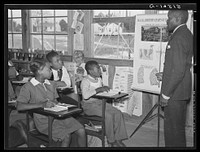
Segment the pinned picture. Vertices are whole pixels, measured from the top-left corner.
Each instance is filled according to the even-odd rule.
[[[76,20],[81,21],[85,13],[83,11],[79,10],[77,11],[75,11],[73,18],[73,20]]]
[[[76,25],[75,32],[81,34],[83,27],[83,23],[82,23],[78,21]]]
[[[77,24],[77,20],[73,20],[71,27],[71,28],[75,29]]]

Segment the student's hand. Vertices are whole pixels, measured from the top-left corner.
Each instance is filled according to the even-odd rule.
[[[16,79],[19,81],[23,80],[23,76],[21,75],[17,75]]]
[[[58,87],[66,87],[67,86],[65,82],[63,81],[56,81],[57,88]]]
[[[160,72],[155,74],[157,78],[158,81],[162,81],[163,72]]]
[[[46,108],[50,108],[55,106],[56,105],[52,100],[51,102],[50,100],[46,102],[45,107]]]
[[[106,91],[107,92],[111,89],[107,86],[104,86],[96,89],[96,93],[105,92]]]

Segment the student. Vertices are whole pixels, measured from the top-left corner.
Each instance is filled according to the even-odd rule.
[[[51,72],[49,63],[46,60],[42,59],[36,59],[30,64],[30,68],[33,73],[34,73],[35,77],[34,77],[22,87],[19,95],[17,99],[17,110],[26,110],[34,108],[43,107],[51,107],[58,103],[57,99],[58,95],[56,89],[56,85],[54,81],[50,81],[48,80],[51,76],[52,72]],[[78,146],[81,147],[85,147],[86,145],[86,137],[84,128],[77,120],[72,117],[68,117],[70,118],[62,119],[56,119],[53,121],[52,128],[52,137],[54,141],[61,140],[62,142],[61,147],[68,147],[70,142],[71,134],[74,133],[77,135],[78,139]],[[36,127],[40,132],[44,134],[48,134],[48,117],[43,115],[38,114],[34,114],[33,116]]]
[[[101,72],[99,64],[95,61],[88,61],[85,66],[88,75],[84,78],[83,79],[81,83],[81,88],[82,92],[83,100],[81,103],[85,113],[88,115],[93,115],[102,116],[102,102],[98,99],[92,98],[92,96],[98,93],[106,91],[108,91],[111,89],[107,86],[103,86],[102,83],[100,76],[101,78]],[[125,147],[125,144],[121,141],[128,138],[125,125],[124,119],[122,114],[121,111],[115,108],[110,104],[106,103],[105,116],[105,127],[107,139],[109,143],[113,147]]]
[[[51,67],[52,73],[52,77],[50,79],[55,81],[58,87],[71,87],[71,81],[68,71],[67,73],[67,69],[63,66],[60,55],[55,51],[53,51],[49,52],[46,56],[46,58],[49,62]]]
[[[71,87],[71,81],[70,76],[67,70],[63,64],[61,60],[61,58],[59,54],[55,51],[51,51],[46,55],[46,59],[49,61],[51,68],[52,72],[52,76],[51,76],[50,80],[54,80],[56,84],[57,87]],[[62,101],[67,103],[70,104],[77,104],[78,96],[78,95],[74,93],[71,93],[64,96],[62,96]]]

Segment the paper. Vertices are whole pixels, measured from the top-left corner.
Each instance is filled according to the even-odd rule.
[[[83,19],[84,13],[83,11],[79,10],[77,11],[75,11],[73,18],[73,20],[77,20],[81,21]]]
[[[16,100],[11,100],[9,101],[7,102],[9,103],[16,103]]]
[[[54,106],[55,107],[48,108],[44,108],[44,110],[53,111],[54,112],[58,112],[68,110],[69,107],[75,107],[77,106],[73,105],[62,103],[60,103]]]
[[[83,34],[76,33],[78,34],[74,34],[74,50],[84,50],[84,38]]]
[[[81,34],[83,27],[84,26],[83,23],[82,23],[78,21],[75,28],[75,32]]]

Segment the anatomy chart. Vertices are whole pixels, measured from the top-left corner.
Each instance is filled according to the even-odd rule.
[[[133,80],[132,89],[155,93],[158,94],[160,93],[161,84],[162,83],[157,80],[156,73],[164,71],[163,70],[163,66],[165,54],[165,49],[168,39],[168,33],[166,29],[167,24],[166,26],[167,15],[165,14],[145,14],[143,15],[138,15],[136,16],[135,37],[134,50],[133,71]]]

